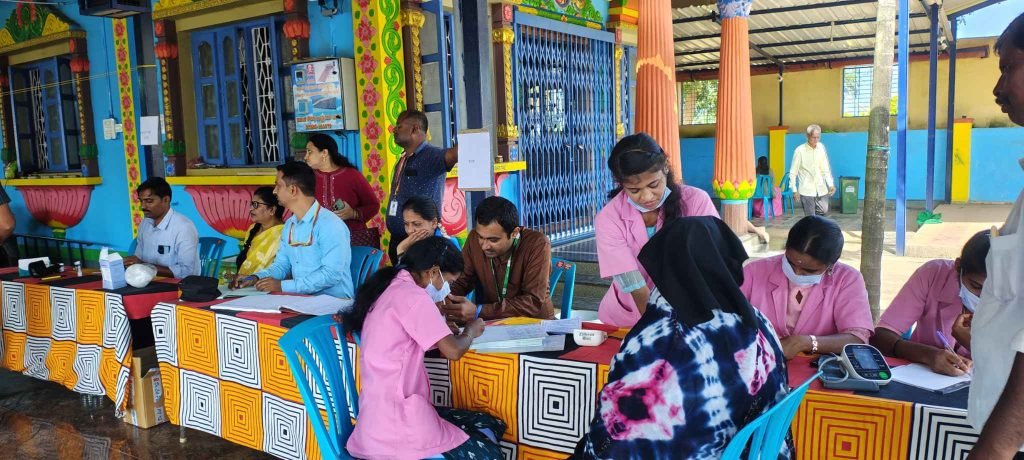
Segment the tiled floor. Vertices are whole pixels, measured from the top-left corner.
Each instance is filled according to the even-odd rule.
[[[179,428],[167,423],[145,430],[122,422],[114,417],[113,405],[109,399],[79,395],[58,385],[0,369],[0,460],[68,459],[253,459],[274,458],[202,432],[187,429],[187,441],[183,444],[179,442]]]

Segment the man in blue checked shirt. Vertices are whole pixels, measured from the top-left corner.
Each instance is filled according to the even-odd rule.
[[[344,299],[351,299],[354,295],[350,272],[351,248],[349,231],[344,222],[328,209],[323,209],[314,198],[315,178],[313,170],[304,163],[290,162],[279,166],[274,191],[281,205],[294,214],[286,220],[282,231],[280,245],[273,264],[268,268],[240,281],[240,287],[255,286],[259,291],[305,294],[325,294]]]

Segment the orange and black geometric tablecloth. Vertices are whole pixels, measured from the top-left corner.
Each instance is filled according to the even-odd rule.
[[[278,341],[288,329],[309,317],[290,314],[235,313],[209,310],[207,306],[158,304],[151,314],[168,418],[172,423],[201,431],[287,459],[320,458],[316,440],[308,420],[306,410]],[[507,422],[508,428],[501,442],[506,459],[564,459],[571,453],[594,416],[598,393],[606,381],[610,362],[620,343],[612,338],[599,348],[576,348],[566,352],[515,354],[468,354],[454,363],[435,356],[426,358],[433,404],[487,412]],[[963,410],[812,389],[793,423],[799,459],[850,458],[860,459],[951,458],[974,443]],[[794,385],[809,376],[808,371],[790,372]],[[353,344],[345,344],[357,363],[358,352]]]
[[[42,285],[36,278],[2,282],[2,321],[0,325],[0,367],[44,380],[56,382],[76,392],[94,395],[105,395],[115,402],[116,416],[123,416],[128,401],[130,369],[132,357],[132,340],[126,303],[133,304],[133,313],[149,315],[143,305],[148,301],[149,309],[159,300],[176,299],[177,293],[157,286],[139,295],[143,302],[133,296],[85,288],[97,283],[92,277],[69,278]]]

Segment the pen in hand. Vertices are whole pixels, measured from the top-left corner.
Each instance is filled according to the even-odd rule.
[[[937,338],[946,350],[960,358],[958,354],[954,351],[945,337],[940,331],[936,330],[935,334]],[[967,371],[967,367],[963,360],[959,359],[960,364],[956,367],[965,371]]]

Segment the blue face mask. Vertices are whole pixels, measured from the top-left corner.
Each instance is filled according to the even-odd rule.
[[[790,281],[793,284],[797,286],[804,287],[816,285],[822,281],[824,274],[812,275],[797,275],[794,270],[787,257],[783,256],[782,259],[782,269],[785,275]]]
[[[642,206],[634,201],[627,195],[627,200],[630,205],[641,213],[654,211],[660,208],[665,202],[668,198],[671,193],[671,189],[666,185],[664,189],[663,194],[657,206],[652,209],[648,209]]]

